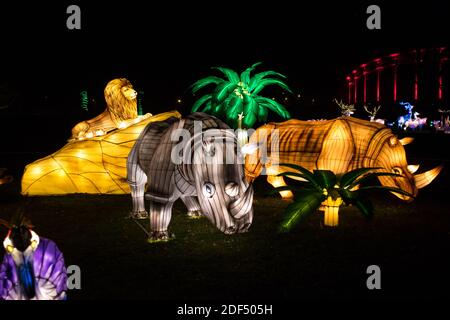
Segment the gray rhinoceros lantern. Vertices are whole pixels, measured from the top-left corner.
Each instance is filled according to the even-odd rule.
[[[168,228],[171,218],[173,204],[179,197],[185,203],[189,216],[204,215],[221,231],[227,234],[246,232],[252,223],[253,215],[253,188],[245,178],[242,153],[234,133],[225,123],[214,117],[203,113],[194,113],[182,119],[170,118],[166,121],[150,123],[142,132],[131,151],[127,161],[127,177],[131,190],[133,208],[130,217],[141,219],[150,218],[150,242],[170,239]],[[149,214],[145,208],[144,193],[150,204]]]

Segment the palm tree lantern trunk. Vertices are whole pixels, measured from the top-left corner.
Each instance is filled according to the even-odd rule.
[[[324,224],[327,226],[334,227],[338,225],[339,217],[339,210],[340,204],[341,206],[343,202],[342,198],[338,197],[337,199],[333,199],[330,195],[325,202],[324,220]]]
[[[242,129],[242,125],[243,113],[242,113],[238,115],[238,124],[237,135],[238,141],[241,147],[246,144],[248,143],[248,136],[247,129]]]

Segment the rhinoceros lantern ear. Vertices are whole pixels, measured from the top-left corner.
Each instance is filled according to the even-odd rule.
[[[210,139],[209,140],[205,140],[202,145],[203,151],[211,157],[214,157],[215,155],[216,150],[215,149],[214,140]]]
[[[409,144],[413,142],[414,140],[414,138],[412,137],[405,137],[401,139],[399,139],[399,142],[404,146]]]
[[[393,137],[390,137],[389,141],[389,145],[392,147],[395,147],[397,145],[398,141],[397,137],[395,136],[391,136]]]

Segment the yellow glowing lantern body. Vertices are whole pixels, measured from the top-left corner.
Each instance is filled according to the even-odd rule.
[[[332,190],[329,193],[327,189],[324,189],[324,194],[328,197],[321,204],[319,210],[324,212],[324,225],[327,226],[334,227],[338,226],[339,220],[339,210],[340,206],[344,203],[343,199],[338,195],[340,194]],[[339,188],[339,185],[337,185],[333,188]],[[358,188],[353,188],[354,190]]]
[[[78,140],[71,141],[58,151],[44,158],[38,160],[26,166],[22,180],[22,195],[57,195],[77,193],[100,194],[125,194],[130,192],[126,177],[126,161],[129,153],[139,135],[150,122],[163,121],[171,117],[182,117],[177,111],[172,111],[145,118],[138,122],[122,129],[115,130],[109,133]]]
[[[338,225],[339,217],[339,207],[343,204],[343,200],[339,197],[335,199],[332,198],[334,197],[328,196],[328,197],[324,202],[324,225],[333,227]]]

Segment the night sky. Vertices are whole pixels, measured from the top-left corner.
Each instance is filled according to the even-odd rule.
[[[356,66],[371,59],[399,50],[420,47],[447,46],[450,38],[450,12],[448,3],[441,2],[381,4],[382,30],[367,30],[366,25],[368,3],[349,3],[341,1],[332,5],[319,1],[305,5],[301,2],[279,1],[264,4],[260,2],[195,2],[191,1],[181,4],[171,1],[145,3],[138,1],[86,3],[77,1],[57,3],[53,1],[44,4],[40,1],[29,4],[22,3],[8,4],[2,2],[0,11],[1,57],[1,81],[21,93],[22,103],[21,112],[67,114],[79,111],[79,92],[83,87],[99,100],[99,111],[103,110],[103,88],[108,81],[116,77],[126,77],[131,80],[137,90],[145,92],[145,111],[157,112],[176,108],[188,114],[191,96],[186,90],[196,80],[211,73],[211,66],[225,66],[239,71],[257,61],[264,61],[261,69],[279,71],[288,77],[288,83],[295,93],[300,93],[302,97],[289,104],[293,115],[298,117],[322,114],[334,97],[340,98],[346,75]],[[66,9],[69,4],[78,4],[81,8],[82,29],[69,31],[66,27]],[[182,105],[175,104],[178,98],[184,99]]]
[[[214,73],[210,68],[217,65],[240,71],[258,61],[264,62],[257,70],[274,70],[287,76],[286,82],[295,94],[282,96],[279,89],[263,91],[267,96],[285,100],[293,118],[302,119],[334,118],[341,114],[332,99],[346,99],[346,76],[361,64],[392,53],[417,48],[450,47],[450,1],[373,1],[359,2],[314,0],[239,1],[163,1],[141,0],[108,1],[2,0],[0,4],[0,168],[7,168],[14,174],[17,188],[25,166],[62,148],[71,135],[71,128],[80,121],[94,118],[106,108],[103,91],[107,82],[115,78],[127,77],[138,92],[144,92],[144,111],[154,113],[177,110],[184,115],[189,114],[194,98],[187,88],[197,80]],[[213,290],[213,298],[238,289],[262,297],[270,288],[271,283],[286,287],[274,292],[283,292],[278,299],[290,292],[310,298],[310,292],[301,292],[295,287],[301,279],[314,290],[345,299],[347,294],[360,292],[359,282],[365,275],[355,271],[363,263],[385,262],[389,278],[386,298],[407,293],[405,297],[439,296],[439,290],[448,290],[448,269],[445,257],[448,246],[447,210],[448,186],[448,135],[418,133],[416,143],[408,148],[409,164],[420,163],[422,171],[443,162],[446,168],[433,186],[422,191],[411,212],[394,202],[376,199],[382,209],[388,210],[372,226],[343,223],[351,233],[325,232],[306,226],[298,244],[294,238],[269,237],[253,244],[251,253],[259,259],[256,265],[248,264],[252,257],[243,256],[245,245],[229,242],[215,248],[211,257],[209,237],[201,241],[192,260],[188,249],[183,251],[183,239],[193,239],[181,233],[173,252],[183,252],[181,257],[169,256],[169,250],[155,250],[136,266],[132,262],[134,253],[147,252],[148,247],[134,247],[136,238],[127,236],[123,244],[116,231],[124,233],[123,214],[130,203],[109,199],[77,201],[84,198],[38,199],[32,204],[40,210],[31,213],[47,227],[65,240],[60,243],[76,250],[67,255],[84,267],[83,262],[95,267],[87,272],[88,291],[80,291],[80,297],[89,291],[102,298],[129,291],[136,296],[133,279],[143,284],[155,274],[147,270],[163,270],[170,280],[167,286],[164,276],[150,279],[151,285],[164,283],[166,295],[174,294],[179,286],[187,292],[208,288]],[[68,30],[66,9],[71,3],[81,6],[81,30]],[[367,8],[371,3],[381,6],[381,30],[367,30]],[[271,219],[277,209],[266,202],[267,186],[261,178],[259,209]],[[227,279],[228,270],[241,272],[241,265],[253,267],[241,277],[249,277],[251,286],[247,288],[240,283],[240,277]],[[89,98],[97,101],[86,111],[80,107],[80,90],[88,90]],[[282,260],[301,250],[305,254],[295,258],[294,266],[301,265],[300,272]],[[196,266],[201,250],[208,250],[204,263],[198,270],[190,269]],[[206,281],[197,288],[198,282],[208,278],[208,272],[222,278],[219,283]],[[160,293],[151,286],[141,286],[146,294]],[[16,198],[5,192],[4,201],[15,205]],[[261,230],[270,230],[272,220],[266,220]],[[268,121],[281,121],[277,115],[269,113]],[[325,242],[310,242],[325,234]],[[226,291],[216,290],[226,280]],[[330,282],[315,279],[325,270],[324,279]],[[294,283],[285,270],[293,270]],[[379,308],[371,304],[364,312]],[[186,283],[176,282],[180,274]],[[268,275],[260,273],[268,265]],[[58,220],[69,227],[63,229]],[[224,251],[236,247],[238,251]],[[217,261],[209,264],[209,257]],[[364,235],[363,230],[374,230]],[[113,257],[105,263],[105,257]],[[378,299],[381,295],[369,295]],[[113,287],[112,293],[105,288]]]

